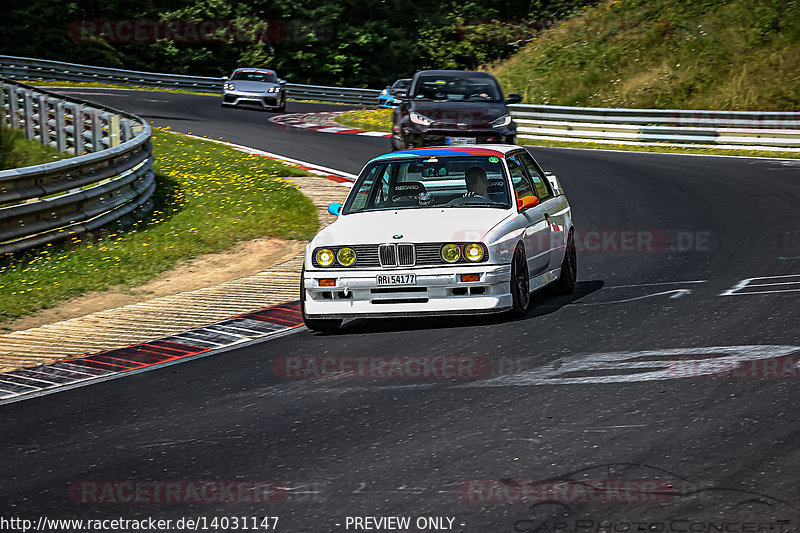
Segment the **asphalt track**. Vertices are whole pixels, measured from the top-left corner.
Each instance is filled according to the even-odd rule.
[[[543,167],[558,173],[582,234],[577,292],[572,297],[536,296],[530,312],[518,321],[497,317],[455,319],[351,321],[336,335],[315,335],[305,331],[193,361],[0,407],[3,480],[0,490],[4,516],[78,518],[280,517],[276,532],[346,531],[347,516],[410,516],[412,527],[417,517],[454,517],[452,532],[543,531],[687,531],[776,532],[796,529],[800,518],[799,377],[778,379],[753,377],[764,368],[724,378],[696,377],[689,366],[678,372],[669,363],[709,352],[785,363],[800,353],[800,162],[531,148]],[[97,88],[89,98],[137,113],[155,124],[235,142],[349,172],[357,172],[366,160],[387,150],[388,140],[290,130],[268,123],[269,113],[221,109],[216,98],[162,93],[117,93]],[[272,480],[289,489],[280,503],[93,504],[72,502],[67,490],[73,483],[85,481],[196,481]],[[488,358],[491,374],[474,379],[286,379],[275,375],[279,357],[308,356],[474,356]],[[500,501],[524,480],[631,481],[660,479],[658,496],[583,501],[574,493],[560,503]],[[460,483],[487,479],[506,492],[458,492]],[[640,242],[656,244],[633,251],[622,250],[621,230],[634,231]],[[331,108],[318,105],[289,103],[289,112]]]

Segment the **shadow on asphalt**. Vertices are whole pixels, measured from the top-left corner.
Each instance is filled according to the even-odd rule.
[[[414,318],[392,318],[358,319],[345,322],[339,331],[332,335],[338,335],[428,330],[464,328],[473,328],[483,326],[490,326],[507,323],[526,321],[555,312],[563,307],[599,290],[604,286],[604,281],[578,281],[573,294],[562,296],[553,296],[548,289],[533,294],[530,308],[524,316],[517,318],[512,318],[506,313],[498,313],[483,315],[449,316]]]

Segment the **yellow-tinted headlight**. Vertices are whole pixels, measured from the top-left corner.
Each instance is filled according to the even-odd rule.
[[[443,260],[449,263],[456,262],[460,257],[460,250],[458,246],[454,244],[447,244],[442,247],[441,252],[441,256]]]
[[[484,254],[483,247],[479,244],[475,243],[471,243],[464,247],[464,254],[467,260],[474,262],[478,262],[483,258]]]
[[[323,249],[319,249],[316,253],[316,260],[319,265],[323,267],[327,267],[331,266],[334,262],[334,258],[335,256],[333,251],[324,247]]]
[[[337,259],[340,264],[344,266],[351,266],[355,262],[356,258],[356,254],[352,248],[345,247],[338,250],[337,255]]]

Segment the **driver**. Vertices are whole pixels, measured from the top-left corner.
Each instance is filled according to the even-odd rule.
[[[480,167],[475,166],[468,169],[465,173],[465,179],[467,192],[462,196],[466,198],[481,197],[489,200],[488,189],[489,182],[485,170]]]

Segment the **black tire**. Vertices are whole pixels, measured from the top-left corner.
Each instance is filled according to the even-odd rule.
[[[574,237],[574,230],[570,230],[568,237],[564,258],[561,267],[561,275],[554,285],[554,293],[564,295],[572,294],[576,285],[577,273],[577,260],[576,247]]]
[[[286,98],[284,93],[280,106],[279,105],[277,109],[278,112],[285,112],[286,110]]]
[[[515,250],[511,265],[511,270],[510,291],[512,295],[512,307],[509,312],[512,317],[520,317],[524,315],[528,309],[531,300],[530,287],[530,282],[526,256],[522,244],[518,244]]]
[[[342,319],[315,319],[306,317],[305,306],[306,292],[304,288],[305,267],[303,266],[301,273],[300,288],[301,314],[302,313],[304,324],[310,331],[324,333],[334,333],[339,329],[343,321]]]

